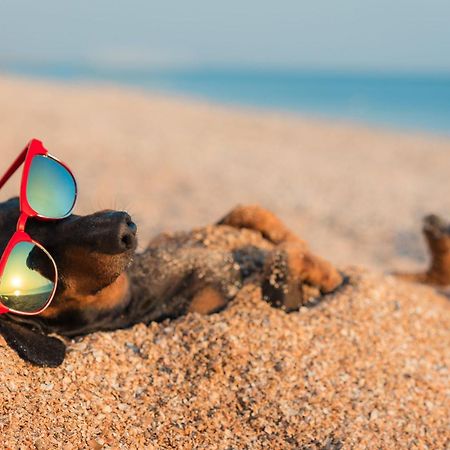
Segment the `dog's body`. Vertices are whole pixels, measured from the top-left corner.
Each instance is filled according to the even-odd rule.
[[[44,246],[54,258],[59,269],[58,288],[52,304],[41,315],[26,317],[9,314],[0,316],[0,333],[22,358],[40,365],[56,366],[63,361],[65,353],[64,342],[47,334],[57,333],[68,338],[101,330],[113,330],[133,325],[177,317],[188,312],[212,313],[225,307],[245,283],[252,281],[261,285],[263,298],[274,306],[289,311],[296,310],[313,296],[318,296],[334,291],[343,281],[341,274],[328,262],[311,253],[305,243],[293,233],[272,213],[257,206],[242,206],[234,209],[216,224],[191,231],[158,235],[143,253],[136,253],[136,227],[127,213],[114,211],[103,211],[84,217],[73,215],[66,219],[54,222],[30,221],[26,228],[31,237]],[[450,285],[450,225],[435,216],[429,216],[424,222],[424,231],[432,257],[430,268],[425,273],[396,275],[409,280],[442,286]],[[4,249],[15,229],[19,213],[18,198],[0,204],[0,252]]]
[[[55,366],[64,359],[64,345],[60,340],[45,336],[51,332],[70,337],[101,330],[111,330],[127,327],[139,322],[147,323],[177,317],[188,312],[210,313],[220,310],[233,298],[244,283],[253,280],[261,284],[264,298],[273,305],[292,312],[307,301],[306,286],[313,286],[317,295],[331,292],[342,283],[342,276],[331,264],[311,253],[304,242],[284,226],[282,222],[271,213],[257,206],[236,208],[215,225],[184,233],[162,234],[151,241],[147,249],[141,253],[136,253],[136,226],[125,212],[104,211],[84,217],[74,215],[61,221],[47,222],[32,220],[27,227],[28,233],[48,250],[57,263],[59,271],[58,291],[50,307],[38,316],[25,317],[9,314],[0,317],[0,332],[21,357],[37,364]],[[14,231],[19,212],[18,198],[0,204],[0,250],[3,250]]]

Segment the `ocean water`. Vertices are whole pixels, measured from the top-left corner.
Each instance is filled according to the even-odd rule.
[[[395,129],[424,131],[450,135],[450,75],[383,74],[331,72],[222,69],[173,70],[115,69],[73,64],[47,65],[16,65],[0,66],[0,71],[35,77],[75,81],[104,81],[141,88],[164,93],[179,94],[226,104],[293,112],[312,117],[356,122]]]

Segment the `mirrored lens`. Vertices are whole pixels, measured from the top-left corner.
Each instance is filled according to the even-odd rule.
[[[30,205],[39,215],[49,218],[60,218],[64,217],[70,213],[74,207],[76,196],[76,186],[74,178],[68,170],[58,162],[51,157],[38,155],[32,159],[27,186],[27,198]]]
[[[9,257],[0,280],[0,300],[3,305],[14,311],[31,313],[38,311],[44,307],[50,298],[56,281],[56,273],[54,264],[46,252],[34,244],[29,242],[20,242],[14,248]]]

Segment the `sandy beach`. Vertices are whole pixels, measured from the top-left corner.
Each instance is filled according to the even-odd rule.
[[[427,257],[420,230],[422,216],[433,212],[450,218],[450,138],[386,131],[343,123],[329,123],[280,113],[233,109],[196,101],[110,87],[62,85],[0,77],[0,119],[2,168],[6,168],[31,136],[42,139],[50,151],[71,165],[81,186],[76,213],[85,214],[104,208],[127,209],[138,225],[141,247],[161,230],[183,230],[215,222],[236,204],[258,203],[274,211],[317,252],[351,275],[351,284],[316,307],[287,315],[264,304],[258,289],[248,286],[224,312],[207,317],[191,314],[175,321],[111,333],[97,333],[70,344],[68,358],[59,369],[37,369],[23,362],[6,346],[0,346],[1,385],[0,428],[5,448],[113,448],[300,448],[305,449],[374,448],[445,448],[450,445],[449,418],[450,308],[449,297],[430,288],[399,282],[388,273],[395,269],[412,270],[426,266]],[[2,191],[1,201],[18,194],[18,174]]]

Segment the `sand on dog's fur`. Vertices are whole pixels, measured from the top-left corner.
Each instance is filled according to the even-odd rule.
[[[261,448],[445,448],[449,446],[450,299],[429,288],[411,285],[364,270],[347,268],[350,263],[363,263],[383,269],[424,263],[419,233],[419,216],[432,211],[443,214],[450,212],[450,145],[448,141],[375,132],[276,116],[236,113],[204,105],[196,105],[110,89],[51,87],[45,84],[3,80],[0,84],[2,147],[2,161],[11,159],[31,134],[43,138],[53,152],[73,166],[81,186],[79,211],[86,213],[104,207],[130,208],[141,228],[142,244],[160,229],[186,229],[219,219],[237,202],[258,202],[274,210],[320,254],[340,263],[351,276],[351,284],[316,307],[288,315],[262,302],[258,288],[248,285],[226,311],[207,317],[191,314],[178,320],[109,333],[97,333],[70,344],[68,357],[60,369],[39,369],[22,362],[8,347],[0,346],[0,429],[4,448]],[[13,182],[1,196],[18,192]]]

